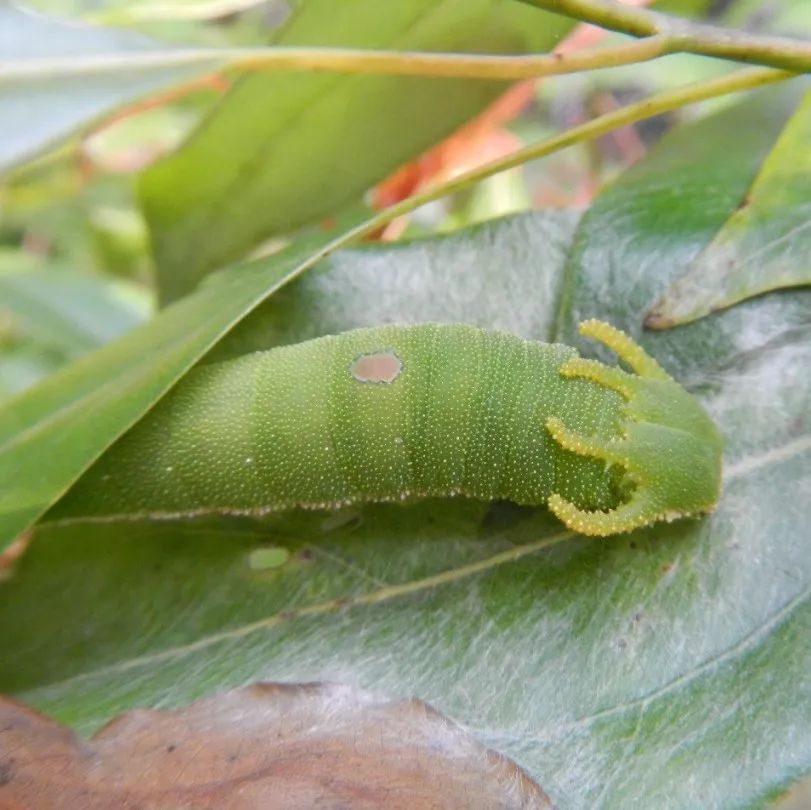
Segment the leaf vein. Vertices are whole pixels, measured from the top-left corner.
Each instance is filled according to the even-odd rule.
[[[549,548],[575,536],[572,532],[564,531],[535,542],[513,547],[481,560],[419,579],[384,587],[354,596],[338,597],[299,608],[287,609],[261,619],[203,637],[184,645],[180,645],[79,674],[67,679],[38,687],[37,692],[80,682],[93,677],[118,674],[144,666],[152,666],[197,652],[222,642],[235,640],[263,631],[271,629],[289,621],[332,613],[364,605],[374,605],[396,598],[420,593],[436,587],[460,581],[476,574],[483,573]]]

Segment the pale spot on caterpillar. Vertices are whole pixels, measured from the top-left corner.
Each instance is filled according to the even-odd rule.
[[[353,362],[350,368],[350,373],[358,382],[367,383],[380,383],[389,384],[395,381],[402,372],[403,364],[399,357],[392,350],[361,355]]]

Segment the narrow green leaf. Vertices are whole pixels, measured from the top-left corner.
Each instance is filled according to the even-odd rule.
[[[0,549],[33,523],[108,446],[164,394],[230,327],[273,291],[333,249],[352,231],[337,237],[322,236],[300,244],[272,258],[223,272],[193,295],[162,313],[153,321],[63,369],[33,389],[0,406]]]
[[[688,267],[686,273],[674,283],[648,314],[646,324],[653,328],[662,329],[686,323],[749,298],[769,291],[811,283],[811,188],[811,92],[808,92],[791,119],[787,122],[739,206],[723,225],[713,240]]]
[[[210,56],[192,65],[176,64],[173,57],[183,52],[181,48],[166,46],[135,33],[69,23],[27,11],[10,2],[0,2],[0,174],[95,121],[116,108],[214,67],[219,61]],[[59,66],[86,58],[93,62],[91,70],[64,75]],[[144,63],[140,58],[158,50],[164,57]]]
[[[170,301],[188,292],[207,272],[241,256],[265,238],[335,214],[400,165],[424,151],[480,111],[507,87],[503,82],[421,79],[407,77],[278,74],[244,77],[182,148],[154,165],[143,175],[140,189],[142,205],[152,232],[162,300]],[[316,45],[417,50],[518,53],[551,49],[571,23],[565,19],[499,0],[390,0],[383,15],[378,0],[307,0],[280,36],[279,45]]]

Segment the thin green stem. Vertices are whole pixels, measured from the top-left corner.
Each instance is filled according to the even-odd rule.
[[[700,24],[607,0],[523,0],[532,5],[635,36],[640,40],[582,52],[520,55],[408,52],[362,49],[306,47],[236,48],[184,48],[46,58],[0,63],[0,85],[29,80],[102,75],[123,71],[147,71],[189,67],[209,71],[300,71],[379,75],[398,75],[509,81],[580,72],[644,62],[672,52],[688,52],[777,67],[797,72],[811,72],[811,43],[787,38],[761,36]]]
[[[237,57],[230,65],[237,69],[260,70],[296,69],[323,72],[424,76],[451,78],[493,80],[519,80],[572,73],[632,64],[654,59],[668,52],[664,38],[651,37],[610,47],[565,54],[559,53],[536,55],[486,55],[455,53],[397,52],[364,50],[349,51],[313,49],[309,54],[302,49],[278,49],[272,52],[268,50]]]
[[[460,175],[449,181],[391,206],[357,228],[350,238],[354,240],[367,236],[401,215],[407,214],[426,204],[463,189],[474,183],[532,160],[547,156],[569,146],[601,136],[617,128],[690,104],[794,78],[794,73],[764,68],[754,68],[735,71],[718,78],[691,84],[679,89],[666,91],[598,117],[546,140],[529,146]]]
[[[145,71],[198,66],[204,70],[289,71],[331,72],[353,74],[423,76],[468,79],[513,81],[632,64],[650,60],[667,53],[665,38],[651,37],[610,47],[566,54],[521,55],[515,56],[294,47],[227,49],[186,49],[77,56],[69,58],[44,58],[0,65],[0,84],[27,80],[102,75],[118,71]]]
[[[686,52],[736,61],[770,66],[802,73],[811,71],[811,42],[786,37],[764,36],[695,22],[639,7],[631,7],[612,0],[522,0],[524,2],[546,10],[637,37],[664,37],[669,52]]]

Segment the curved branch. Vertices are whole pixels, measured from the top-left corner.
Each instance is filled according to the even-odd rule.
[[[409,213],[424,205],[461,190],[479,181],[532,160],[546,156],[578,143],[601,136],[617,128],[690,104],[794,78],[795,73],[765,68],[754,68],[735,71],[718,78],[694,83],[684,87],[659,93],[606,114],[540,142],[526,147],[457,176],[451,180],[393,205],[362,224],[348,237],[348,241],[354,241],[373,233],[396,218]]]
[[[653,59],[668,52],[668,44],[664,37],[648,37],[616,46],[565,54],[509,55],[385,51],[381,50],[307,47],[229,48],[220,49],[194,48],[159,50],[121,54],[97,54],[64,58],[44,58],[4,64],[0,61],[0,85],[23,80],[40,80],[54,77],[104,75],[114,71],[131,70],[145,71],[184,66],[199,66],[204,69],[250,71],[302,71],[376,75],[397,75],[489,80],[518,80],[565,74],[637,63]]]
[[[614,0],[521,0],[548,11],[564,15],[605,28],[638,37],[664,37],[670,52],[685,52],[790,70],[797,73],[811,72],[811,42],[785,37],[756,35],[737,30],[698,23],[642,8],[624,5]]]

